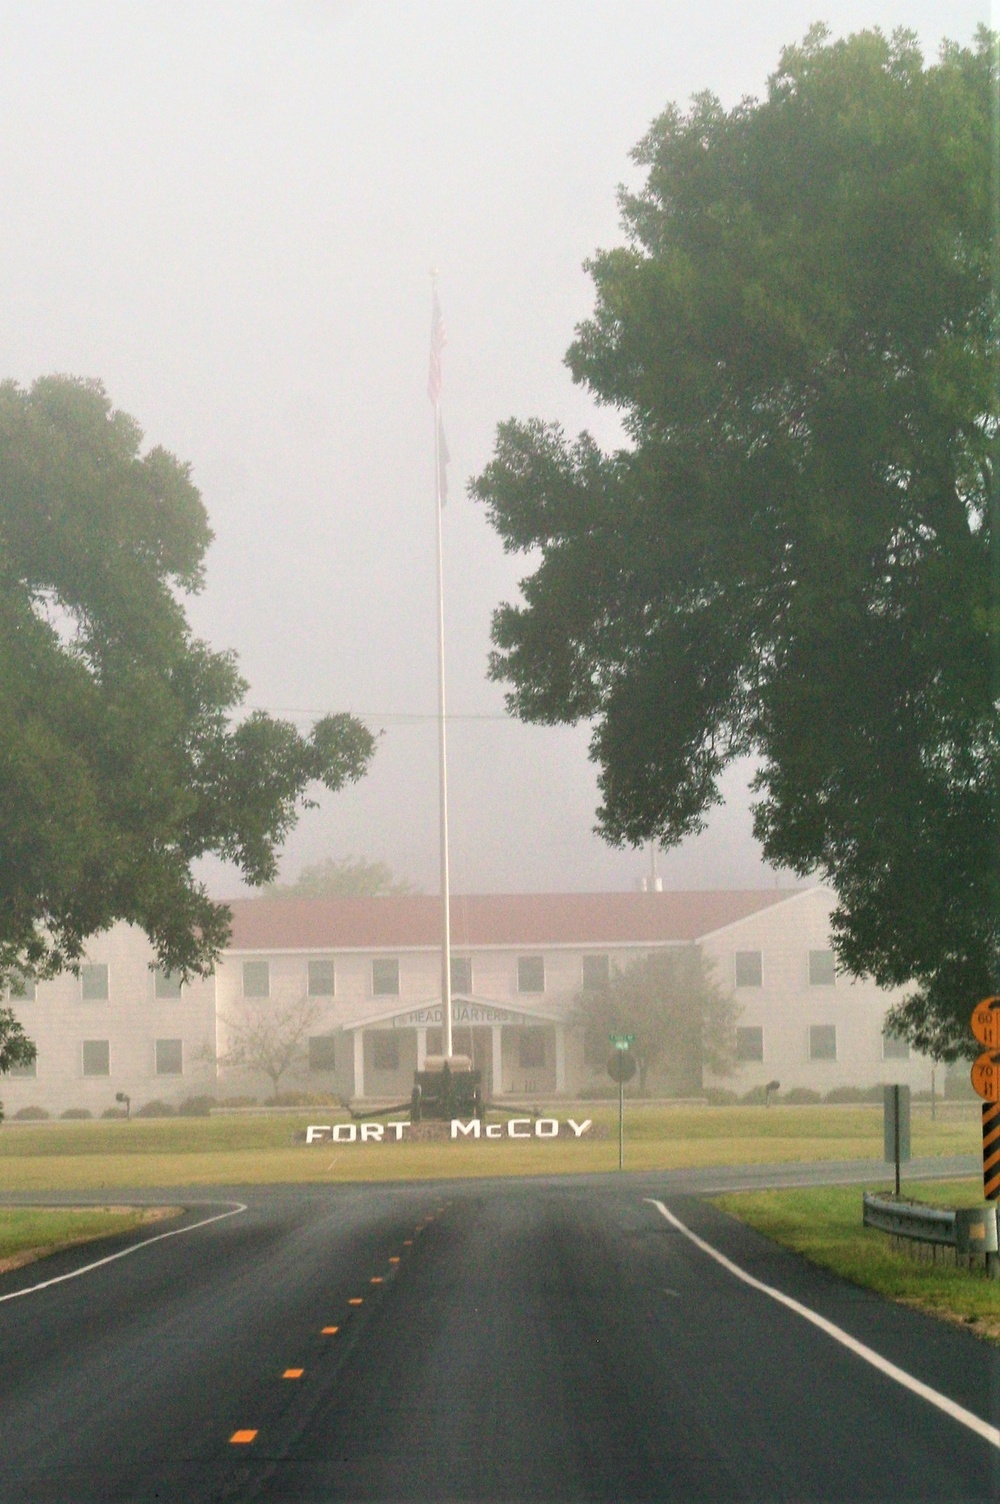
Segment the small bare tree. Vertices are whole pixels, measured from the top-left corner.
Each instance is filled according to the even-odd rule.
[[[215,1058],[222,1069],[241,1069],[265,1075],[271,1082],[273,1096],[277,1096],[280,1081],[289,1070],[306,1059],[308,1032],[327,1005],[323,999],[304,996],[288,1003],[272,998],[245,1001],[235,1013],[220,1015],[227,1031],[227,1048]]]

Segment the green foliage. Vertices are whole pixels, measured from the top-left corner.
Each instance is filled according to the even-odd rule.
[[[320,862],[303,868],[297,880],[291,884],[271,883],[264,892],[270,897],[325,898],[401,896],[417,891],[407,880],[395,878],[389,866],[383,861],[370,861],[364,857],[349,856],[339,859],[327,858]]]
[[[620,197],[627,245],[595,255],[596,309],[567,354],[572,376],[622,415],[630,445],[613,454],[537,421],[501,425],[493,461],[472,485],[507,547],[541,559],[522,586],[524,602],[495,612],[492,675],[510,683],[509,707],[523,719],[547,723],[592,719],[602,798],[600,828],[612,843],[677,842],[701,826],[727,761],[750,754],[759,761],[755,830],[771,863],[830,879],[840,899],[832,921],[840,964],[885,986],[917,985],[890,1022],[916,1045],[946,1059],[969,1047],[969,1006],[1000,984],[1000,740],[996,675],[1000,612],[990,568],[997,541],[998,347],[991,219],[991,113],[998,86],[995,38],[981,29],[972,48],[944,46],[939,64],[925,67],[912,34],[868,32],[832,44],[821,27],[784,52],[763,102],[747,100],[728,113],[707,93],[686,114],[668,107],[633,154],[648,175],[643,190]]]
[[[612,971],[607,989],[578,994],[573,1021],[583,1027],[588,1055],[611,1054],[610,1034],[634,1034],[630,1050],[637,1064],[639,1094],[646,1094],[650,1072],[663,1072],[670,1089],[677,1094],[701,1093],[703,1068],[706,1064],[715,1074],[732,1069],[736,1002],[716,985],[700,950],[692,945],[669,951],[654,952]]]
[[[232,653],[216,653],[192,635],[179,597],[201,588],[205,553],[212,535],[189,468],[159,447],[141,454],[142,433],[133,419],[113,409],[100,383],[49,376],[25,391],[12,382],[0,384],[0,689],[5,712],[0,725],[0,979],[17,969],[44,977],[78,961],[88,936],[122,919],[146,930],[165,969],[185,976],[209,971],[228,934],[228,914],[192,876],[192,863],[209,852],[236,863],[251,884],[274,879],[276,847],[293,826],[308,786],[317,780],[333,791],[364,773],[375,746],[368,730],[346,714],[322,719],[304,739],[292,725],[257,712],[238,719],[245,688]]]
[[[0,1074],[7,1074],[12,1068],[29,1065],[36,1059],[36,1046],[25,1034],[12,1009],[8,1007],[0,1007]]]

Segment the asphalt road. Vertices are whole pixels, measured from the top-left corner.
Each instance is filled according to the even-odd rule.
[[[650,1196],[749,1276],[798,1302],[895,1366],[994,1426],[1000,1414],[998,1353],[959,1329],[891,1304],[816,1270],[692,1196],[690,1175],[435,1184],[262,1188],[191,1208],[171,1232],[215,1215],[220,1220],[145,1244],[139,1251],[14,1299],[6,1297],[133,1245],[135,1238],[49,1259],[0,1279],[0,1499],[4,1504],[230,1500],[789,1500],[998,1500],[1000,1448],[765,1292],[742,1280],[662,1216]]]

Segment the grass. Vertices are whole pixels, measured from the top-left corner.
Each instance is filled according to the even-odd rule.
[[[816,1264],[890,1298],[963,1324],[980,1336],[1000,1345],[1000,1281],[987,1280],[982,1273],[948,1264],[894,1248],[887,1235],[862,1225],[862,1190],[861,1186],[722,1194],[711,1199],[715,1205]],[[954,1207],[982,1205],[982,1181],[977,1179],[919,1183],[917,1200]],[[867,1190],[879,1188],[874,1182]]]
[[[357,1145],[295,1142],[307,1124],[346,1120],[345,1114],[314,1108],[282,1116],[231,1115],[208,1118],[73,1122],[0,1126],[0,1182],[7,1190],[34,1191],[162,1186],[361,1181],[536,1174],[569,1174],[611,1170],[617,1167],[617,1107],[605,1103],[561,1104],[551,1110],[558,1118],[593,1119],[595,1136],[581,1139],[426,1142]],[[882,1159],[882,1112],[879,1106],[835,1107],[699,1107],[630,1103],[626,1107],[626,1169],[651,1170],[742,1165],[786,1161]],[[976,1152],[980,1142],[979,1114],[974,1104],[949,1110],[932,1123],[928,1115],[913,1114],[913,1154],[927,1156]]]
[[[129,1232],[146,1222],[173,1214],[172,1209],[106,1208],[12,1209],[0,1210],[0,1272],[11,1270],[51,1253],[79,1244]]]

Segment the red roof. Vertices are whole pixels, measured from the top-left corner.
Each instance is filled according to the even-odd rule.
[[[692,940],[790,898],[789,890],[763,889],[641,893],[454,895],[451,900],[451,940],[453,949],[513,946],[637,944]],[[415,895],[398,897],[334,899],[269,898],[232,901],[232,949],[272,951],[342,949],[391,950],[436,946],[440,941],[440,900],[435,896]]]

